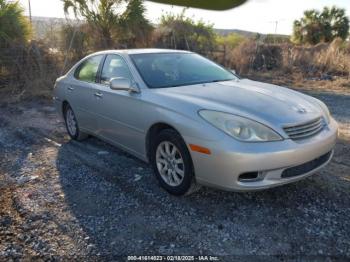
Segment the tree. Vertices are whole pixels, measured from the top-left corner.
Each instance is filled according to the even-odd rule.
[[[64,4],[64,10],[67,14],[71,8],[72,9],[76,17],[85,19],[98,33],[101,37],[102,43],[102,47],[107,48],[113,46],[112,36],[117,24],[119,20],[119,15],[115,11],[119,6],[123,0],[91,0],[87,1],[83,0],[62,0]]]
[[[195,21],[192,19],[185,16],[185,8],[182,13],[176,15],[168,13],[168,14],[162,16],[159,26],[155,32],[154,37],[154,44],[159,47],[168,48],[181,49],[186,50],[190,50],[201,53],[206,54],[214,49],[216,43],[215,39],[216,35],[213,29],[213,25],[204,23],[203,21]]]
[[[144,16],[145,10],[142,0],[88,0],[90,1],[82,0],[62,0],[64,3],[64,10],[67,14],[71,10],[73,11],[76,17],[85,19],[88,24],[97,31],[98,35],[93,38],[101,44],[100,48],[112,48],[116,47],[116,40],[125,40],[125,36],[119,32],[125,32],[126,27],[132,31],[129,35],[136,37],[146,33],[142,30],[146,31],[150,28],[150,24]],[[122,5],[125,1],[128,3],[127,8],[122,12]],[[137,23],[143,23],[138,25],[137,29]],[[95,48],[99,48],[98,44]]]
[[[24,9],[20,6],[18,2],[8,2],[5,0],[0,0],[0,45],[7,45],[14,42],[19,43],[25,43],[29,39],[31,31],[30,24],[24,15]]]
[[[125,11],[122,15],[120,21],[120,28],[121,34],[118,34],[124,37],[123,41],[126,46],[131,47],[136,47],[147,46],[150,39],[151,33],[153,31],[153,27],[149,21],[145,17],[146,8],[145,8],[142,0],[130,0],[127,6]]]
[[[344,40],[348,37],[349,33],[349,18],[345,15],[345,10],[334,6],[330,8],[325,7],[322,12],[315,10],[308,10],[304,12],[304,16],[299,20],[294,21],[294,24],[292,40],[297,43],[301,43],[316,44],[322,42],[330,42],[336,38],[339,37]]]
[[[349,33],[349,18],[346,16],[345,9],[337,8],[334,6],[331,8],[325,7],[321,15],[322,25],[323,23],[326,34],[325,32],[325,41],[328,42],[332,41],[333,39],[338,37],[344,40],[348,37]]]

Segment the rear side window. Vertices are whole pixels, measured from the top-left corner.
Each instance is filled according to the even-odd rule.
[[[76,78],[82,81],[91,82],[95,82],[98,71],[99,66],[101,61],[103,57],[103,55],[98,55],[87,59],[79,65],[74,74],[75,78]]]

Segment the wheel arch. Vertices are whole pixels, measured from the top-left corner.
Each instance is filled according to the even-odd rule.
[[[183,136],[181,134],[173,125],[162,122],[158,122],[153,124],[148,130],[146,136],[146,157],[150,164],[156,169],[155,162],[150,158],[154,157],[151,154],[152,150],[156,150],[152,145],[152,141],[158,134],[164,130],[169,130],[173,131],[173,135],[178,135],[177,141],[182,140],[183,144],[182,148],[187,151],[186,153],[188,157],[184,158],[188,160],[188,164],[187,168],[191,175],[191,179],[189,180],[189,185],[183,193],[176,192],[176,193],[171,190],[167,189],[167,187],[163,186],[167,191],[173,194],[177,195],[190,194],[196,191],[200,188],[196,181],[196,176],[195,169],[192,157],[191,151]],[[160,172],[155,170],[154,172]]]
[[[166,129],[170,129],[173,130],[179,134],[182,138],[184,140],[180,132],[173,126],[167,123],[163,122],[158,122],[151,125],[146,134],[145,145],[146,153],[146,157],[149,162],[150,160],[150,156],[152,145],[152,139],[158,134],[162,131]]]
[[[61,110],[63,117],[65,115],[65,111],[67,107],[69,104],[70,103],[66,100],[65,99],[62,103]]]

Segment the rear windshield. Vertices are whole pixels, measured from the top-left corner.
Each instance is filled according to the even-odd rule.
[[[237,79],[235,75],[229,71],[215,63],[197,54],[191,53],[153,53],[149,54],[139,54],[129,55],[143,79],[150,88],[162,88],[180,86],[204,83],[226,81]]]

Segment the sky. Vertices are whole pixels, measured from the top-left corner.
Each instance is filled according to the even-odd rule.
[[[199,9],[190,8],[186,11],[186,15],[197,20],[201,19],[206,22],[213,24],[215,28],[226,29],[238,29],[262,33],[266,33],[291,34],[294,20],[300,18],[303,14],[304,10],[311,9],[321,9],[325,6],[330,6],[335,5],[346,9],[348,17],[350,14],[350,0],[248,0],[247,3],[237,8],[226,11],[210,11]],[[32,16],[56,17],[64,18],[63,6],[61,0],[31,0]],[[155,24],[159,21],[160,14],[169,12],[178,13],[182,11],[181,7],[159,4],[146,1],[147,14],[147,18]],[[28,0],[18,0],[22,5],[28,15]]]

